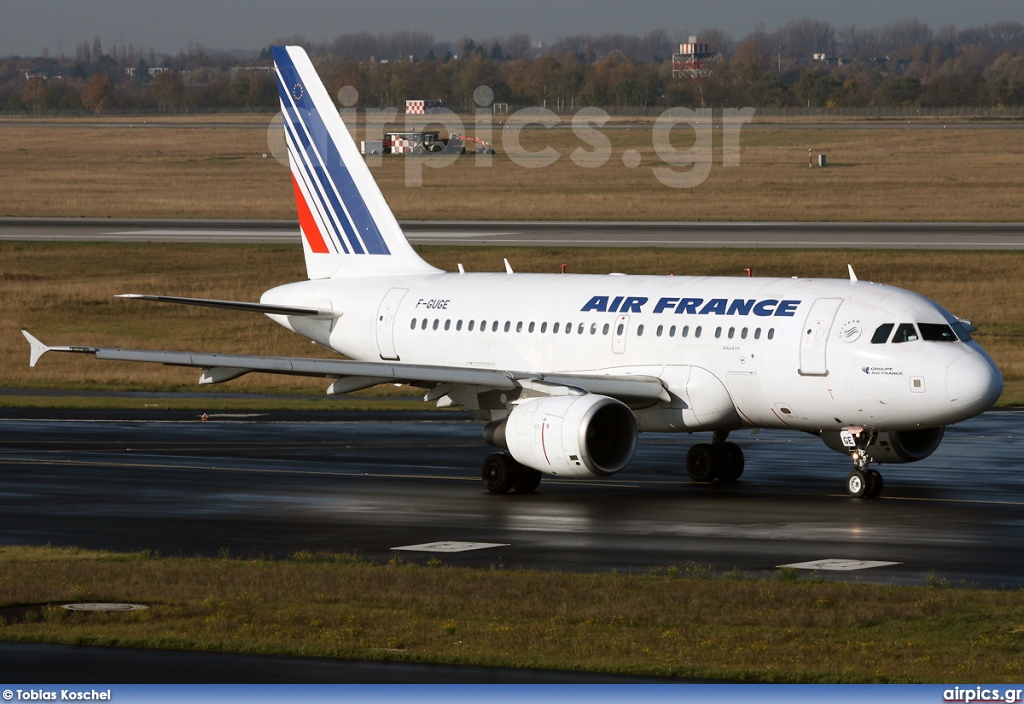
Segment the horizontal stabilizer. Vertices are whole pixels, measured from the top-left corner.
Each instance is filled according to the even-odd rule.
[[[340,317],[341,313],[331,310],[246,302],[153,295],[137,294],[120,294],[115,297],[178,304],[256,312],[271,315],[301,316],[316,317]]]

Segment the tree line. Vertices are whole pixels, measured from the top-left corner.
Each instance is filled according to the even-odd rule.
[[[440,42],[426,32],[349,33],[321,43],[291,36],[274,42],[304,45],[332,94],[349,85],[358,90],[360,108],[402,107],[407,99],[440,99],[454,109],[474,108],[473,95],[478,85],[491,87],[495,101],[517,107],[542,106],[561,112],[583,107],[652,108],[674,106],[703,107],[1024,107],[1024,24],[1008,21],[959,30],[949,24],[937,29],[917,20],[894,22],[881,27],[835,27],[826,22],[801,18],[770,32],[762,25],[738,41],[716,28],[697,34],[716,54],[709,78],[674,77],[672,56],[688,33],[669,34],[660,28],[642,35],[609,34],[568,36],[544,47],[521,33],[497,38]],[[269,47],[257,52],[219,52],[196,45],[169,57],[129,45],[118,45],[105,52],[99,38],[77,45],[74,57],[8,57],[0,62],[0,111],[44,113],[166,112],[276,109],[277,93]]]

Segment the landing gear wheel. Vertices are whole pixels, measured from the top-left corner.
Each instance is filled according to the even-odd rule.
[[[725,483],[735,482],[743,474],[745,463],[744,457],[741,447],[735,443],[725,442],[718,450],[716,460],[716,478]]]
[[[856,469],[849,474],[847,481],[847,490],[851,497],[856,498],[861,498],[866,495],[869,487],[868,479],[863,471]]]
[[[710,483],[715,477],[716,453],[712,445],[705,443],[699,443],[692,446],[687,454],[686,465],[687,473],[693,481],[700,483]]]
[[[866,477],[868,486],[864,496],[866,498],[876,498],[881,494],[884,486],[883,478],[879,471],[874,469],[869,469],[864,472]]]
[[[520,475],[520,466],[510,455],[503,453],[493,453],[486,458],[482,466],[482,479],[487,490],[494,494],[504,494],[511,490],[516,480]]]
[[[542,477],[542,473],[534,468],[523,467],[518,477],[514,482],[512,487],[515,492],[522,494],[530,493],[536,490],[541,482]]]

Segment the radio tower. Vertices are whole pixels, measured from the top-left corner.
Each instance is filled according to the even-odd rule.
[[[713,66],[719,61],[719,53],[710,51],[708,44],[698,42],[698,36],[689,36],[689,42],[680,45],[680,52],[673,55],[673,78],[680,78],[686,77],[691,79],[708,78],[713,74]]]

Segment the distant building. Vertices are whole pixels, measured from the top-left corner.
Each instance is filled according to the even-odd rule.
[[[690,36],[688,42],[680,45],[680,49],[678,53],[673,54],[672,69],[674,78],[689,78],[693,79],[708,78],[713,74],[713,66],[720,60],[720,55],[716,52],[711,50],[708,44],[699,42],[697,36]]]

